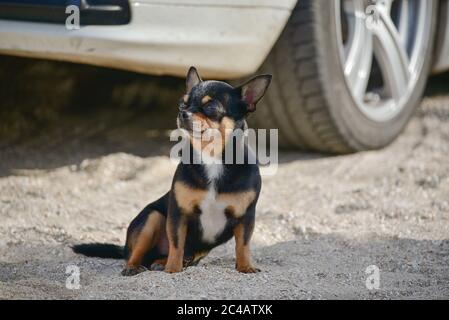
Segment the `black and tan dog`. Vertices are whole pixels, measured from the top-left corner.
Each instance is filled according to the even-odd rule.
[[[258,165],[246,160],[243,164],[229,163],[225,159],[225,150],[228,145],[235,144],[233,132],[238,129],[245,129],[247,115],[256,110],[256,105],[263,96],[271,81],[271,75],[260,75],[240,86],[235,88],[225,82],[213,81],[202,81],[196,69],[191,67],[187,76],[187,92],[179,104],[178,126],[188,132],[189,142],[190,160],[196,159],[208,145],[208,142],[198,141],[198,136],[212,129],[220,132],[223,138],[218,146],[214,146],[212,156],[216,160],[211,163],[206,161],[189,163],[183,161],[178,165],[170,191],[158,200],[148,205],[131,223],[128,229],[125,247],[103,244],[86,244],[74,246],[74,251],[89,256],[108,258],[125,258],[127,262],[122,274],[126,276],[132,276],[148,269],[155,270],[164,270],[169,273],[181,272],[184,267],[195,265],[215,247],[235,237],[236,249],[236,270],[245,273],[254,273],[259,271],[251,262],[249,246],[254,227],[256,206],[261,188],[261,180]],[[244,145],[245,160],[249,157],[250,150]]]

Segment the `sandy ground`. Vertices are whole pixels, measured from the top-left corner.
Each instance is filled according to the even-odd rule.
[[[400,139],[385,150],[333,157],[304,153],[282,153],[278,174],[263,178],[263,189],[259,203],[253,245],[254,261],[264,271],[253,275],[238,274],[234,269],[233,242],[218,248],[197,267],[188,269],[181,274],[171,275],[158,272],[147,272],[132,278],[120,277],[123,261],[86,258],[72,254],[70,244],[96,241],[123,244],[127,225],[143,206],[165,193],[169,186],[175,167],[168,158],[169,144],[163,131],[150,129],[155,115],[132,117],[108,127],[101,113],[92,113],[69,130],[63,121],[36,134],[0,149],[0,298],[69,299],[218,299],[351,299],[355,298],[368,299],[449,299],[449,91],[426,97],[420,111]],[[66,268],[72,265],[79,267],[81,289],[66,289]],[[366,267],[376,265],[380,272],[380,289],[368,290],[366,286]]]

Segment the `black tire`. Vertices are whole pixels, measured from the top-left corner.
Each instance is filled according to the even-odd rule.
[[[337,34],[335,19],[335,1],[321,0],[300,0],[293,12],[287,25],[272,51],[261,68],[261,73],[273,73],[273,82],[258,110],[250,119],[253,126],[260,128],[279,128],[279,143],[281,147],[293,149],[310,149],[322,152],[343,153],[382,148],[392,142],[401,132],[409,121],[421,99],[432,63],[434,40],[429,37],[425,57],[425,62],[414,91],[406,105],[396,117],[387,122],[376,122],[369,119],[359,110],[346,84],[338,52]],[[432,35],[435,31],[437,6],[434,0],[432,24]]]

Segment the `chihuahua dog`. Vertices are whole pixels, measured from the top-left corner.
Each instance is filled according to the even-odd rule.
[[[235,237],[236,270],[243,273],[254,273],[260,271],[251,263],[250,242],[255,222],[256,205],[261,188],[261,180],[258,164],[247,161],[239,164],[225,162],[225,148],[235,142],[232,133],[236,130],[246,130],[246,116],[256,110],[256,105],[264,95],[271,81],[271,75],[260,75],[237,87],[218,81],[203,81],[195,68],[191,67],[188,72],[186,83],[186,93],[179,102],[178,128],[185,130],[189,141],[190,160],[200,161],[181,161],[176,170],[170,191],[156,201],[146,206],[131,223],[127,231],[126,243],[124,247],[105,244],[83,244],[74,246],[73,250],[78,253],[93,257],[126,259],[126,265],[122,272],[123,276],[133,276],[149,269],[174,273],[181,272],[184,267],[195,265],[213,249]],[[221,133],[222,138],[211,154],[203,154],[205,149],[210,149],[210,142],[201,140],[201,136],[211,130]],[[245,144],[243,151],[246,157],[250,151]]]

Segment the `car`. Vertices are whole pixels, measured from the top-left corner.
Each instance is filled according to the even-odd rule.
[[[184,76],[188,66],[195,64],[207,78],[235,80],[260,72],[273,74],[273,84],[258,111],[251,118],[252,123],[259,128],[279,128],[279,145],[286,148],[300,148],[340,154],[381,148],[391,143],[402,131],[420,103],[429,74],[449,70],[449,0],[275,0],[66,0],[0,0],[0,53],[4,54],[62,60],[123,69],[156,75]]]

